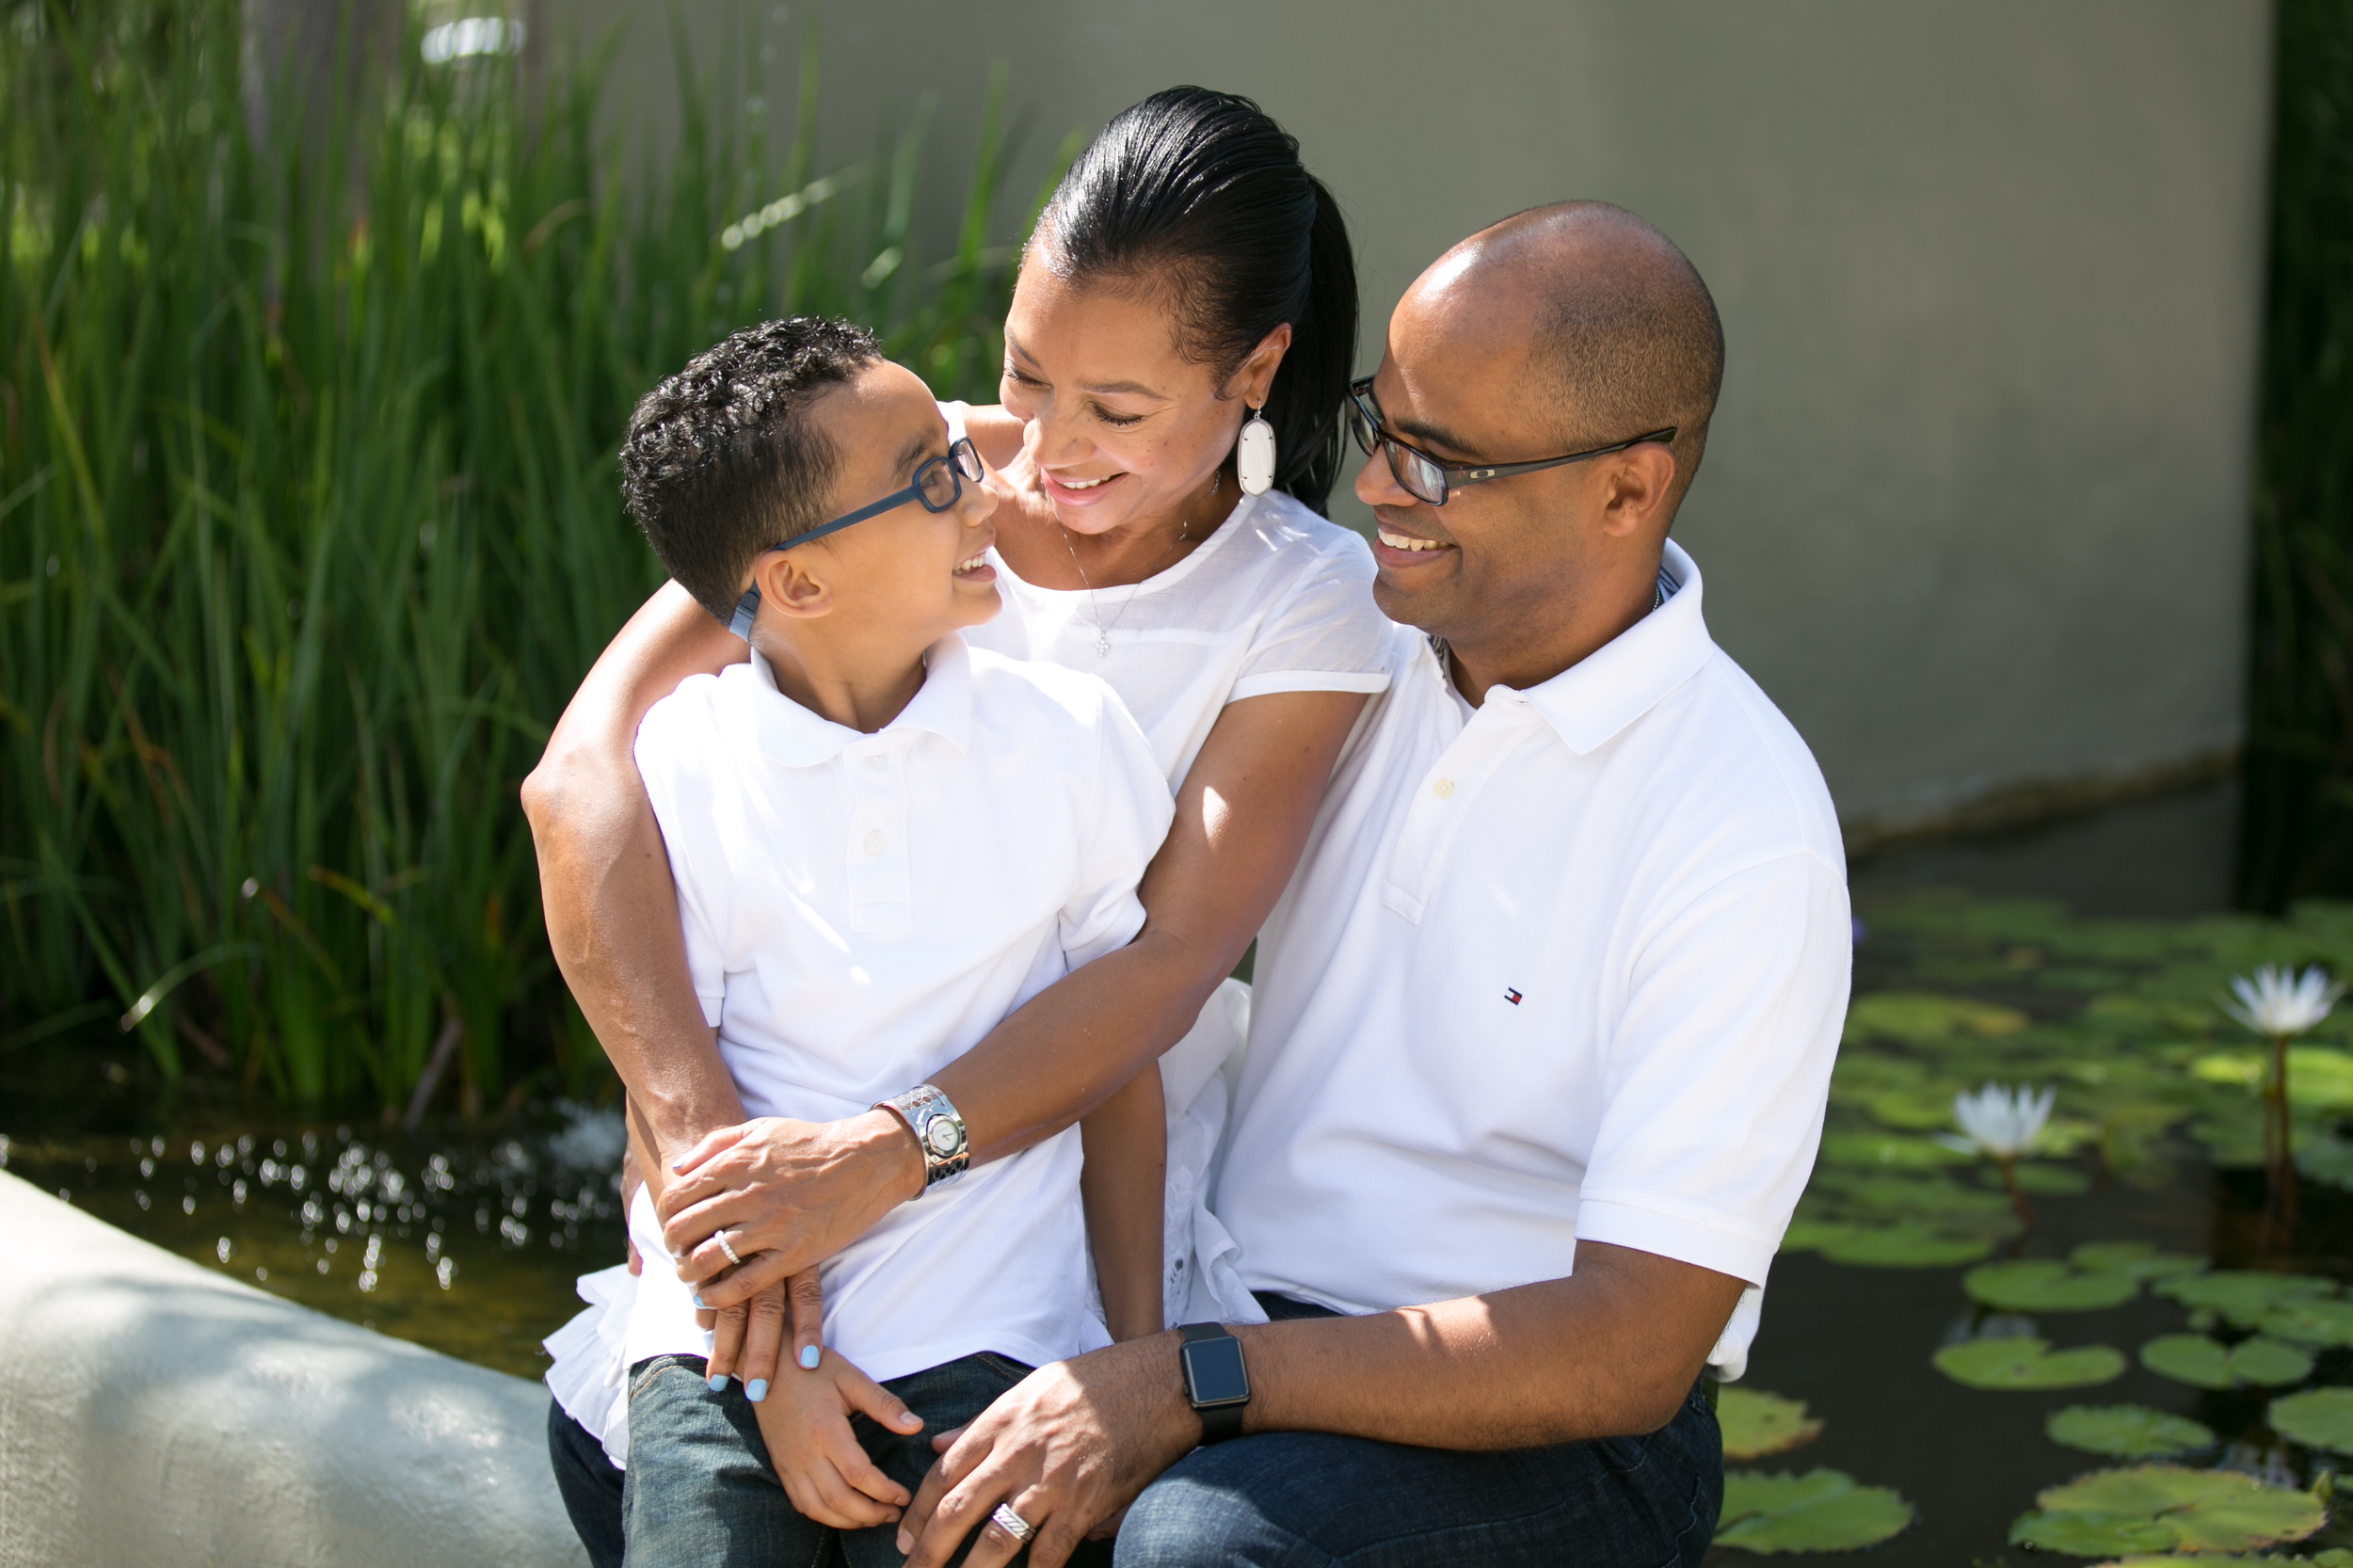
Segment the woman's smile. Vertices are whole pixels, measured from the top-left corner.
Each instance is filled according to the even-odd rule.
[[[1118,487],[1118,482],[1129,476],[1123,471],[1093,477],[1059,476],[1050,471],[1041,468],[1038,472],[1042,488],[1057,505],[1088,506],[1096,504]]]

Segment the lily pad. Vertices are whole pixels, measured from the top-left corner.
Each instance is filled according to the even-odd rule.
[[[1890,1173],[1869,1175],[1845,1182],[1836,1195],[1850,1206],[1894,1217],[1925,1221],[1953,1217],[2008,1214],[2011,1209],[2008,1199],[1999,1192],[1961,1185],[1939,1177]]]
[[[2122,1304],[2138,1295],[2142,1280],[2136,1274],[2121,1271],[2079,1272],[2059,1261],[2030,1260],[1982,1265],[1962,1277],[1963,1288],[1975,1301],[2002,1310],[2025,1313],[2099,1310]]]
[[[1818,1469],[1801,1475],[1732,1471],[1726,1473],[1722,1507],[1714,1544],[1766,1555],[1854,1550],[1890,1539],[1910,1526],[1914,1516],[1913,1507],[1891,1488],[1859,1486],[1850,1476],[1835,1470]]]
[[[2211,1309],[2243,1327],[2255,1327],[2269,1309],[2286,1301],[2320,1299],[2334,1296],[2338,1288],[2332,1281],[2313,1276],[2249,1271],[2222,1271],[2162,1281],[2155,1288],[2156,1293],[2193,1309]]]
[[[2339,1112],[2353,1108],[2353,1054],[2318,1046],[2291,1047],[2287,1056],[2290,1102],[2300,1112]],[[2217,1052],[2200,1057],[2190,1064],[2191,1076],[2203,1081],[2237,1085],[2251,1089],[2259,1087],[2267,1069],[2262,1054],[2247,1052]]]
[[[1946,1147],[1927,1138],[1869,1131],[1826,1133],[1822,1139],[1818,1160],[1825,1164],[1868,1168],[1880,1167],[1899,1170],[1923,1170],[1972,1164],[1977,1157]],[[1931,1125],[1944,1126],[1951,1123],[1949,1097],[1938,1123]]]
[[[1977,1262],[1993,1250],[1991,1239],[1959,1237],[1941,1233],[1909,1221],[1889,1226],[1855,1226],[1846,1238],[1819,1244],[1820,1255],[1831,1261],[1856,1266],[1896,1268],[1937,1268]]]
[[[1865,1101],[1865,1108],[1873,1119],[1892,1128],[1921,1131],[1950,1128],[1952,1122],[1952,1091],[1897,1088],[1879,1091]]]
[[[1724,1456],[1733,1460],[1752,1460],[1794,1449],[1817,1438],[1824,1428],[1822,1419],[1811,1416],[1804,1402],[1735,1384],[1721,1389],[1717,1410]]]
[[[2069,1260],[2078,1268],[2089,1271],[2126,1272],[2152,1279],[2201,1272],[2206,1260],[2187,1255],[2161,1254],[2153,1244],[2139,1241],[2087,1242],[2072,1250]]]
[[[2272,1400],[2266,1413],[2271,1426],[2283,1436],[2307,1447],[2353,1454],[2353,1388],[2327,1387],[2290,1395]]]
[[[2258,1325],[2267,1335],[2306,1345],[2327,1347],[2353,1347],[2353,1302],[2323,1299],[2304,1299],[2284,1301],[2263,1313]]]
[[[2020,1162],[2014,1169],[2013,1175],[2020,1188],[2028,1194],[2039,1196],[2073,1196],[2089,1192],[2091,1185],[2089,1176],[2081,1169],[2073,1165],[2041,1161]],[[1998,1184],[1998,1176],[1993,1176],[1991,1184]]]
[[[2110,1347],[2096,1345],[2053,1352],[2045,1340],[2029,1336],[1974,1339],[1940,1349],[1931,1359],[1938,1369],[1955,1381],[1976,1388],[2024,1391],[2086,1386],[2107,1383],[2122,1373],[2127,1366],[2123,1354]]]
[[[1845,1029],[1845,1041],[1856,1045],[1872,1038],[1883,1038],[1913,1046],[1930,1046],[1963,1033],[1982,1037],[2012,1034],[2026,1027],[2029,1018],[2015,1010],[1971,1000],[1923,993],[1883,992],[1859,997],[1850,1006]]]
[[[2099,1471],[2038,1495],[2038,1510],[2013,1524],[2010,1542],[2083,1556],[2179,1549],[2239,1552],[2310,1536],[2326,1522],[2326,1505],[2313,1494],[2266,1485],[2244,1474],[2163,1465]]]
[[[2046,1421],[2046,1436],[2061,1446],[2111,1457],[2140,1459],[2169,1457],[2207,1448],[2215,1442],[2215,1433],[2201,1423],[2135,1403],[2111,1406],[2071,1406],[2054,1413]]]
[[[2274,1386],[2300,1382],[2312,1372],[2312,1357],[2293,1345],[2260,1336],[2229,1348],[2201,1334],[2177,1334],[2159,1336],[2140,1347],[2142,1365],[2163,1376],[2199,1387],[2218,1389],[2240,1385]]]

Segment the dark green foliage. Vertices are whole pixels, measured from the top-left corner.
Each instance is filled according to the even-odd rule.
[[[132,1028],[168,1078],[200,1054],[248,1087],[298,1101],[404,1103],[439,1039],[459,1045],[448,1078],[470,1107],[539,1081],[580,1086],[604,1070],[549,961],[518,785],[580,675],[661,575],[619,505],[612,454],[631,406],[648,383],[739,324],[797,311],[856,315],[947,394],[991,384],[1011,250],[988,246],[1006,152],[989,113],[955,254],[933,264],[908,255],[915,139],[815,180],[812,75],[804,61],[801,138],[776,159],[739,114],[744,81],[688,79],[677,152],[627,180],[596,129],[600,67],[568,62],[527,88],[503,57],[424,67],[412,34],[364,104],[269,117],[281,129],[257,147],[244,131],[237,0],[126,0],[15,9],[0,37],[0,1049],[67,1049]]]
[[[2268,289],[2259,432],[2246,792],[2241,841],[2241,893],[2248,906],[2277,911],[2299,897],[2353,892],[2353,14],[2328,0],[2283,0],[2277,9],[2278,72]]]

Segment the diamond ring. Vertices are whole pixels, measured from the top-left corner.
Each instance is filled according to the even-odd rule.
[[[991,1519],[1020,1543],[1026,1544],[1033,1539],[1036,1529],[1008,1504],[1000,1501],[992,1512]]]
[[[726,1231],[720,1230],[714,1237],[730,1264],[740,1266],[743,1261],[731,1245]]]

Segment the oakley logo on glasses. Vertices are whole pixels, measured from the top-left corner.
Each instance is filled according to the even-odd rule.
[[[1673,442],[1678,428],[1668,426],[1619,442],[1560,456],[1517,463],[1481,466],[1446,463],[1408,444],[1384,428],[1380,410],[1371,392],[1374,377],[1367,376],[1351,384],[1348,421],[1355,441],[1368,456],[1384,452],[1397,483],[1416,499],[1433,506],[1444,506],[1452,489],[1472,484],[1563,466],[1653,442]]]
[[[960,438],[952,443],[947,455],[929,459],[917,467],[909,485],[872,503],[770,547],[763,553],[790,549],[895,509],[911,500],[919,502],[927,511],[936,514],[950,510],[960,499],[964,481],[981,482],[984,471],[969,439]],[[729,632],[747,642],[761,598],[756,584],[741,596],[729,622]]]

